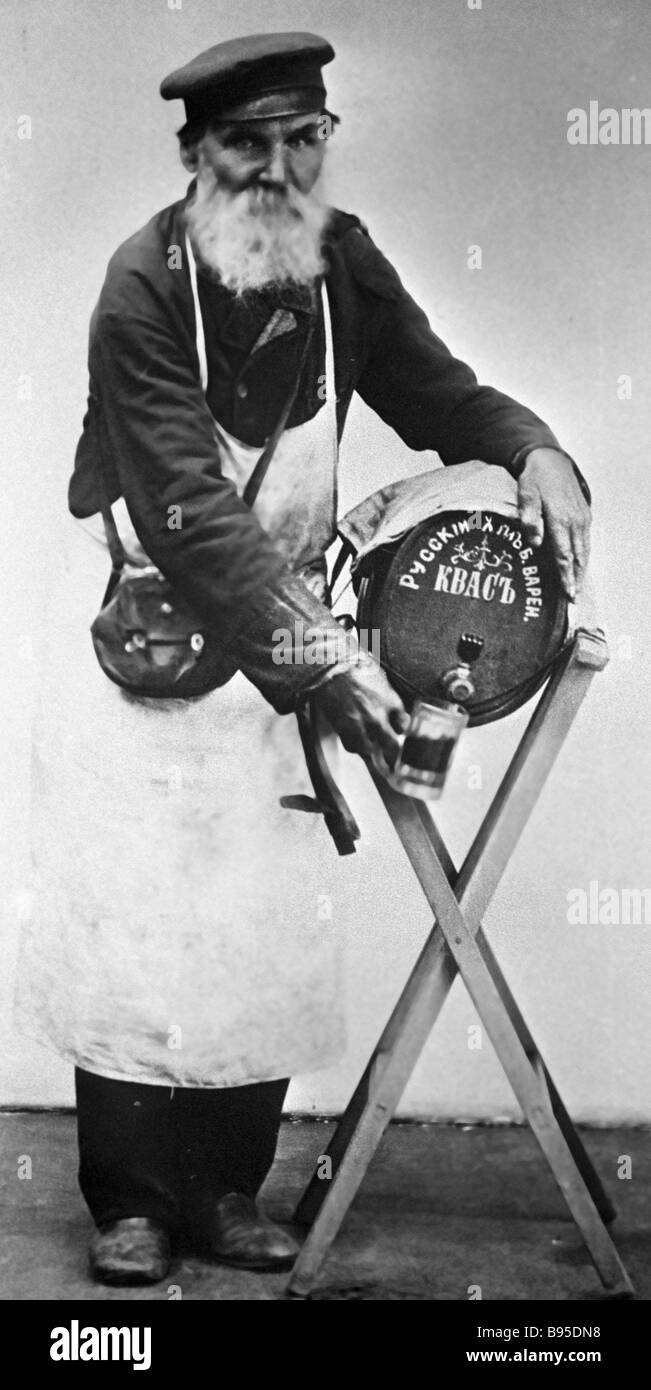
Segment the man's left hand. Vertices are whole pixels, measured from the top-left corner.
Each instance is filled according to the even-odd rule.
[[[547,530],[557,562],[564,588],[570,600],[574,601],[581,589],[589,559],[591,512],[578,483],[572,464],[566,456],[551,448],[536,448],[528,455],[519,478],[519,511],[525,534],[531,545],[539,547]]]

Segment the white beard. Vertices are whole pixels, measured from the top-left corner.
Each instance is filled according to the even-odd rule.
[[[204,164],[197,177],[196,191],[186,210],[187,228],[194,248],[201,262],[218,276],[224,285],[239,296],[247,291],[292,282],[296,284],[311,284],[324,269],[321,247],[322,234],[330,210],[315,193],[303,194],[291,186],[284,192],[254,186],[235,194],[219,186],[211,169]]]

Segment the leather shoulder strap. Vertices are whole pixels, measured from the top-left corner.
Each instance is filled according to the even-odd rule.
[[[243,492],[243,499],[248,506],[252,507],[257,497],[272,459],[279,440],[284,430],[297,395],[302,374],[314,332],[314,322],[310,321],[303,349],[297,369],[296,376],[272,434],[268,437],[261,455],[256,464]]]
[[[112,564],[113,571],[119,574],[127,562],[127,555],[119,535],[113,515],[107,490],[104,472],[104,433],[105,429],[101,401],[98,405],[98,433],[99,455],[96,471],[102,518]]]

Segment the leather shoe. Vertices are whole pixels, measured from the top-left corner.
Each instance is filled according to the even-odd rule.
[[[135,1285],[155,1283],[163,1279],[169,1271],[171,1255],[167,1231],[158,1221],[144,1217],[131,1217],[117,1220],[103,1225],[93,1236],[89,1250],[90,1270],[96,1281],[111,1285]]]
[[[202,1225],[200,1241],[203,1252],[218,1262],[231,1266],[258,1271],[272,1271],[290,1268],[295,1263],[299,1247],[290,1234],[259,1212],[254,1201],[244,1194],[229,1193],[216,1202]]]

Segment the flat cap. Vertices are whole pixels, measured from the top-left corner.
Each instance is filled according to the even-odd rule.
[[[213,117],[248,120],[311,112],[321,107],[326,97],[321,68],[335,57],[334,50],[325,39],[311,33],[286,32],[248,35],[216,44],[164,78],[159,89],[165,100],[180,98],[184,100],[188,122]]]

